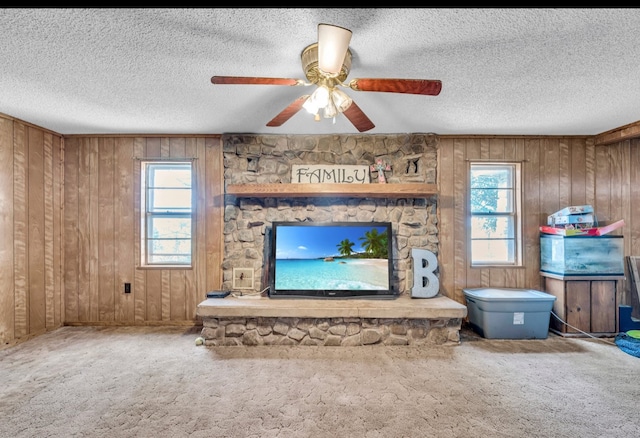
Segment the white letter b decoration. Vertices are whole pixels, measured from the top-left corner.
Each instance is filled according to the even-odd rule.
[[[438,266],[437,258],[431,251],[422,249],[412,249],[413,267],[413,287],[410,295],[415,298],[431,298],[437,295],[439,291],[439,279],[434,273]]]

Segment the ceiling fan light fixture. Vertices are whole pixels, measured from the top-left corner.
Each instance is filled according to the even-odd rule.
[[[330,101],[330,93],[329,89],[325,86],[318,86],[317,88],[306,101],[303,105],[304,109],[311,114],[317,114],[320,109],[326,107]]]
[[[338,114],[338,110],[332,100],[330,100],[324,108],[324,117],[327,118],[334,118]]]
[[[334,88],[331,93],[331,99],[333,103],[337,108],[338,112],[343,112],[350,107],[353,101],[352,101],[351,97],[341,90],[336,88]]]
[[[306,100],[302,107],[310,114],[315,115],[318,115],[319,107],[313,103],[311,96],[310,98]]]
[[[314,115],[316,121],[320,121],[320,112],[321,110],[324,118],[334,118],[335,120],[336,115],[343,112],[350,107],[353,101],[345,92],[336,88],[330,88],[325,85],[319,85],[317,89],[312,93],[302,106],[307,112]]]
[[[310,98],[306,100],[302,107],[310,114],[317,114],[318,108],[311,102],[311,98]]]
[[[340,74],[350,43],[352,32],[348,29],[337,26],[326,24],[318,24],[318,68],[327,75],[336,76]]]

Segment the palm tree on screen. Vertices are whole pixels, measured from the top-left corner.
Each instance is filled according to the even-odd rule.
[[[381,235],[375,227],[369,231],[365,232],[365,236],[358,238],[364,241],[364,248],[367,253],[371,256],[375,258],[383,258],[388,256],[387,251],[387,233],[383,232]]]
[[[353,246],[356,244],[348,239],[345,239],[340,242],[337,246],[341,255],[349,257],[353,252]]]

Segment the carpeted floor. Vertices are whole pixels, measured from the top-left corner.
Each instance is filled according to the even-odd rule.
[[[551,334],[544,340],[483,340],[465,327],[460,345],[443,347],[214,347],[196,346],[199,329],[144,327],[65,327],[0,351],[0,437],[355,437],[378,438],[403,437],[640,437],[640,359],[624,353],[609,339],[564,338]]]

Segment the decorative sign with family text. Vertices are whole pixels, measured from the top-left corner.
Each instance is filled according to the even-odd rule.
[[[364,184],[370,182],[369,175],[370,170],[369,166],[363,165],[292,165],[292,174],[291,183],[330,183],[353,184]]]

